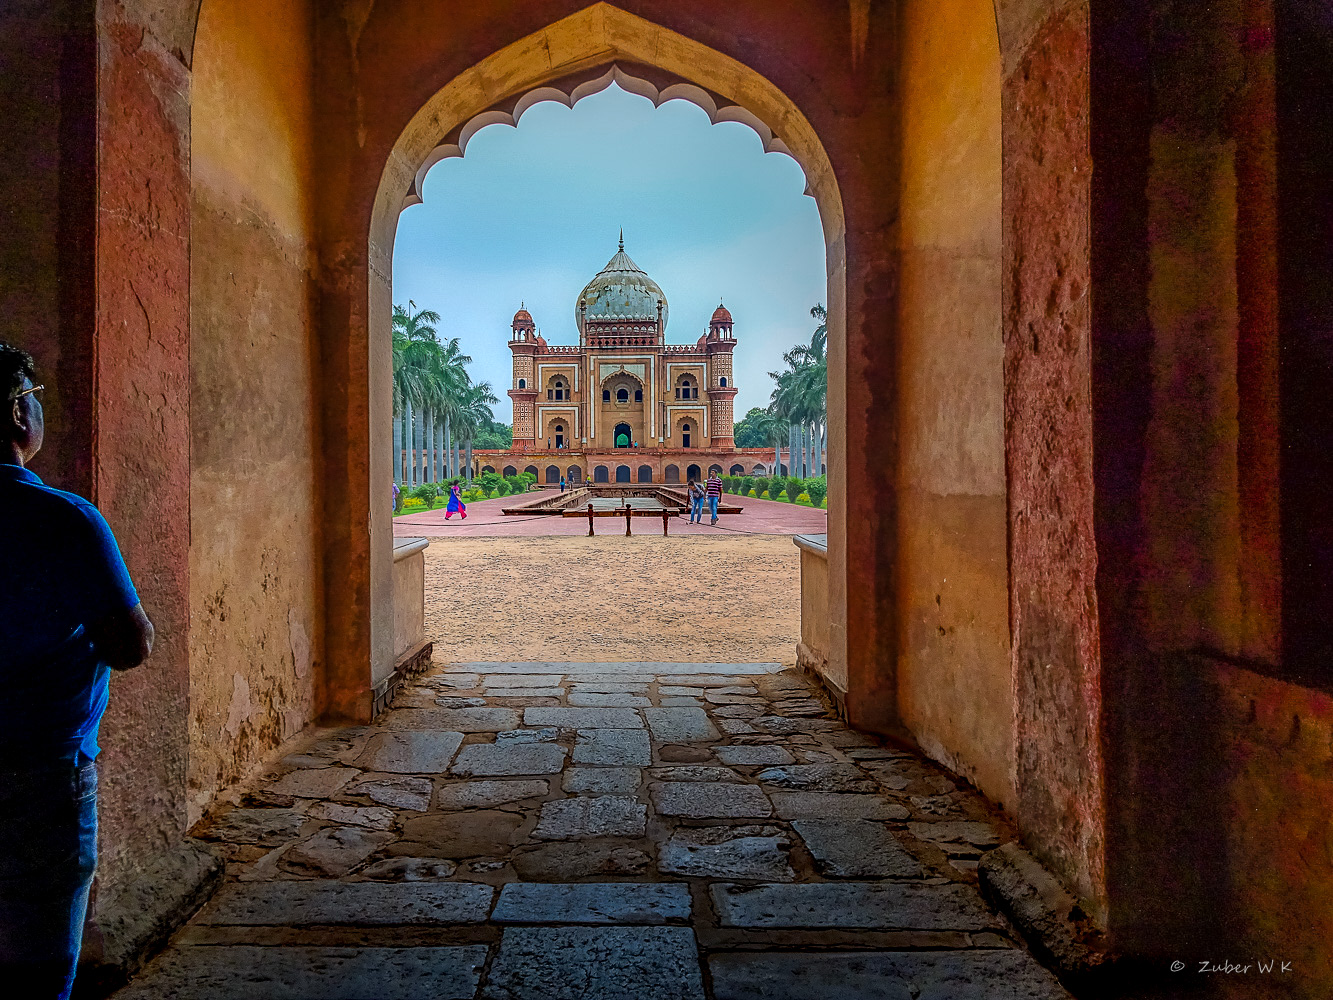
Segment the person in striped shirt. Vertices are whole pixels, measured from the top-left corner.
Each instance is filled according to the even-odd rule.
[[[722,490],[722,482],[720,476],[716,470],[710,470],[709,477],[706,483],[706,494],[709,507],[712,525],[716,525],[718,518],[718,506]]]

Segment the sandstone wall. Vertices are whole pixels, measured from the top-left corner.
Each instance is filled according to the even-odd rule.
[[[1009,652],[1003,364],[1000,277],[1001,233],[1001,64],[992,5],[984,0],[938,5],[921,0],[902,6],[899,72],[902,92],[901,273],[898,308],[900,347],[897,377],[901,458],[895,482],[899,498],[898,616],[900,620],[897,683],[900,716],[926,751],[972,781],[996,802],[1013,807],[1013,685]]]
[[[240,778],[251,764],[313,720],[315,676],[322,656],[321,501],[318,485],[319,439],[315,400],[318,354],[313,314],[311,19],[306,3],[260,6],[240,0],[210,0],[204,5],[195,46],[192,130],[190,353],[191,386],[190,555],[190,818],[197,818],[217,791]]]

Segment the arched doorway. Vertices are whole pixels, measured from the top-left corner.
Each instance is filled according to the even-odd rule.
[[[717,475],[721,475],[722,471],[722,467],[718,464],[714,463],[709,466],[708,472],[709,476]]]
[[[680,435],[681,447],[686,448],[692,447],[692,436],[693,438],[692,426],[690,422],[684,422],[681,426],[681,433]]]
[[[572,465],[567,470],[567,477],[568,481],[571,485],[582,484],[584,479],[582,468],[576,465]]]
[[[620,465],[616,467],[615,479],[617,483],[623,483],[627,484],[631,482],[631,470],[629,466],[625,465]]]
[[[493,473],[496,471],[492,465],[484,465],[481,470],[483,474],[486,473]]]
[[[511,465],[507,465],[503,468],[502,475],[507,478],[517,475],[517,469]]]
[[[594,474],[593,478],[595,483],[609,483],[609,471],[607,467],[603,465],[597,465],[594,470]]]
[[[535,482],[539,474],[538,468],[534,465],[529,465],[523,470],[525,474],[530,474],[534,479]]]
[[[651,466],[645,465],[640,465],[637,471],[637,481],[640,483],[650,483],[653,481],[652,476],[652,470]]]
[[[733,476],[740,476],[744,475],[744,467],[738,463],[730,467],[729,474]]]
[[[545,468],[545,484],[558,485],[560,480],[560,469],[556,466],[552,465]]]
[[[629,424],[625,423],[620,423],[615,426],[613,433],[613,443],[615,448],[626,448],[630,447],[633,441],[633,431]]]
[[[686,476],[687,480],[693,480],[698,481],[702,479],[700,465],[691,463],[686,470]]]
[[[674,464],[668,464],[664,470],[664,482],[668,484],[680,484],[681,480],[679,467]]]

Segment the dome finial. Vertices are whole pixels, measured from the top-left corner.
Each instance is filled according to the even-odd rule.
[[[624,249],[623,226],[620,227],[619,244],[619,250],[623,251]]]

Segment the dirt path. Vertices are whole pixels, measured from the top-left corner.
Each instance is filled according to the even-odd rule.
[[[426,632],[435,643],[435,663],[499,660],[669,661],[776,662],[793,666],[800,625],[799,554],[789,535],[738,535],[723,537],[690,536],[470,538],[435,539],[426,551]]]

